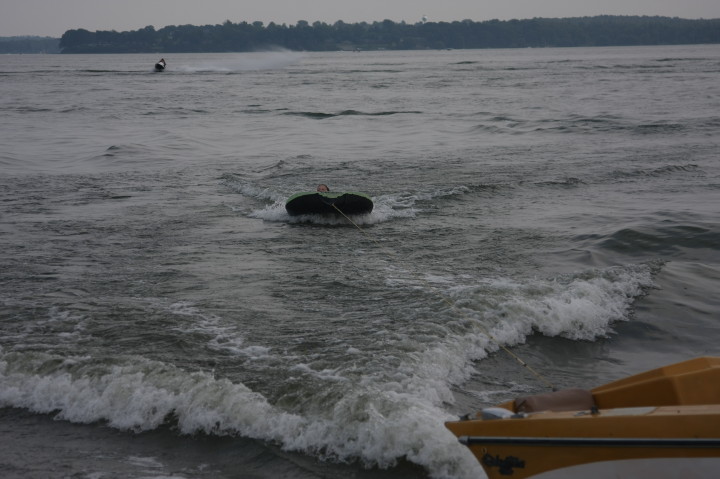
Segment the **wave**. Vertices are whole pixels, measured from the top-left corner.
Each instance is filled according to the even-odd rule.
[[[180,432],[187,434],[202,432],[209,434],[223,434],[232,429],[249,437],[279,440],[283,438],[257,424],[277,412],[260,396],[241,384],[234,384],[226,380],[217,380],[207,373],[187,373],[167,364],[138,358],[101,361],[90,357],[59,357],[42,353],[3,353],[0,365],[0,381],[3,385],[0,395],[0,403],[4,406],[24,407],[35,412],[56,413],[58,418],[81,423],[105,421],[112,427],[139,432],[158,428],[171,416],[175,417]],[[228,407],[219,407],[209,415],[207,404],[218,406],[218,400],[223,398],[229,401]],[[277,420],[297,424],[298,418],[280,413]]]
[[[586,117],[572,115],[567,118],[554,118],[534,119],[514,118],[500,115],[489,118],[479,125],[474,127],[474,131],[494,133],[522,134],[543,132],[572,133],[584,132],[589,133],[596,133],[621,130],[627,127],[618,118],[610,116]]]
[[[683,250],[690,250],[707,249],[711,251],[716,251],[720,249],[720,231],[715,226],[698,224],[693,225],[685,224],[671,224],[673,225],[650,226],[640,226],[620,229],[608,235],[591,235],[575,238],[581,242],[591,242],[595,244],[595,248],[626,254],[644,256],[648,254],[662,254],[666,256],[681,255]]]
[[[79,160],[79,163],[91,164],[95,166],[108,166],[138,164],[147,164],[150,160],[148,159],[155,158],[152,163],[168,163],[167,159],[157,159],[157,147],[137,143],[133,144],[112,145],[106,148],[104,152]]]
[[[658,167],[647,168],[627,170],[616,170],[610,173],[610,177],[617,179],[628,179],[650,177],[659,177],[672,175],[680,173],[696,173],[701,171],[697,164],[676,164],[674,165],[666,165]]]
[[[189,115],[194,114],[209,114],[213,112],[204,109],[196,108],[176,107],[158,106],[154,106],[152,110],[145,111],[140,115],[147,116],[155,116],[170,115],[174,118],[185,118]]]
[[[16,170],[21,171],[27,168],[27,161],[23,161],[18,157],[8,152],[0,152],[0,166],[2,166],[6,174],[10,174]]]
[[[654,135],[675,134],[690,131],[715,130],[719,121],[713,117],[694,120],[690,123],[683,123],[667,121],[641,122],[631,118],[627,118],[611,115],[600,115],[593,117],[574,115],[562,118],[514,118],[500,115],[484,119],[472,128],[472,132],[502,133],[516,135],[538,133],[578,134],[594,134],[622,133],[645,136]]]
[[[548,181],[536,182],[535,185],[539,186],[543,186],[558,187],[556,186],[565,187],[577,187],[586,184],[583,180],[573,177],[568,177],[558,180],[552,180]]]
[[[574,340],[593,340],[613,334],[612,323],[630,319],[632,303],[653,287],[653,276],[659,272],[663,265],[659,260],[640,264],[597,269],[545,279],[540,278],[521,280],[502,278],[488,278],[471,285],[457,285],[450,288],[449,295],[456,310],[460,314],[465,332],[485,336],[485,331],[490,331],[497,341],[494,345],[479,336],[474,338],[483,344],[481,357],[501,346],[510,346],[524,343],[526,337],[536,332],[552,337],[559,336]],[[388,284],[406,283],[416,287],[431,286],[437,290],[438,286],[447,287],[447,278],[409,278],[395,279]]]
[[[39,113],[47,113],[55,111],[49,108],[37,107],[23,105],[21,106],[8,106],[0,108],[0,111],[6,111],[12,113],[26,114]]]
[[[285,112],[284,115],[289,115],[300,116],[312,119],[323,119],[347,116],[386,116],[400,114],[420,114],[423,112],[417,111],[391,111],[369,112],[364,112],[356,110],[346,110],[336,113],[314,112]]]
[[[81,357],[65,358],[39,353],[2,354],[0,361],[0,404],[4,407],[21,407],[39,413],[51,413],[58,419],[79,423],[102,422],[113,428],[138,432],[153,430],[164,424],[171,424],[182,434],[236,435],[280,444],[284,450],[301,451],[327,459],[362,458],[366,465],[393,466],[401,456],[427,467],[439,477],[477,477],[478,467],[449,433],[442,434],[443,425],[420,421],[424,416],[437,417],[438,410],[419,401],[404,404],[408,409],[396,407],[399,399],[391,391],[382,391],[362,385],[327,411],[327,417],[314,419],[282,411],[242,384],[215,378],[209,373],[189,373],[164,363],[135,358],[115,361],[111,364],[99,364],[97,358]],[[395,403],[390,417],[386,417],[382,407],[360,406],[365,401],[381,406],[383,401]],[[406,400],[411,400],[410,394],[400,394]],[[389,437],[388,423],[394,427]]]
[[[426,468],[433,477],[480,477],[479,464],[442,424],[453,417],[443,407],[454,402],[452,388],[480,371],[482,359],[502,346],[519,345],[534,333],[587,341],[612,334],[612,323],[629,319],[633,301],[651,287],[657,265],[641,264],[590,271],[547,279],[512,280],[507,278],[488,278],[459,285],[456,277],[425,276],[421,280],[395,268],[387,279],[389,288],[446,295],[455,305],[452,311],[414,315],[410,328],[393,317],[373,326],[374,341],[349,347],[332,366],[317,366],[308,362],[310,357],[288,356],[286,350],[249,344],[216,317],[185,301],[168,306],[171,313],[197,320],[186,323],[195,332],[202,331],[211,349],[267,361],[275,369],[274,377],[287,377],[285,384],[297,399],[292,407],[285,400],[275,405],[268,397],[238,381],[204,371],[189,372],[171,364],[135,356],[121,357],[63,356],[47,352],[0,350],[0,407],[18,407],[79,423],[101,422],[117,429],[142,432],[170,424],[181,434],[236,435],[279,444],[282,448],[336,461],[360,460],[365,466],[392,467],[403,458]]]

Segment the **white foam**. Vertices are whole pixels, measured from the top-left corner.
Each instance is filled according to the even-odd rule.
[[[653,285],[652,275],[653,267],[649,265],[631,265],[590,271],[581,274],[549,279],[532,279],[525,282],[498,280],[476,287],[471,287],[456,291],[455,295],[470,305],[476,305],[480,313],[479,318],[485,324],[493,325],[496,334],[505,339],[507,344],[512,345],[522,341],[535,330],[547,336],[560,336],[575,340],[591,340],[612,334],[612,322],[628,320],[633,301]]]
[[[380,323],[375,333],[380,349],[369,343],[361,347],[346,343],[347,360],[332,358],[330,362],[264,349],[262,345],[247,345],[240,331],[187,301],[167,305],[166,310],[190,320],[177,327],[207,335],[208,345],[234,354],[269,355],[298,384],[307,384],[302,402],[313,406],[294,405],[302,412],[291,412],[271,404],[265,397],[240,383],[205,372],[188,372],[168,364],[135,357],[112,359],[55,356],[36,352],[0,352],[0,407],[21,407],[40,412],[57,414],[58,418],[87,423],[103,421],[116,428],[140,431],[154,429],[173,416],[181,432],[235,435],[277,442],[284,448],[344,461],[358,459],[366,465],[390,467],[403,457],[426,468],[433,477],[483,477],[478,462],[443,425],[452,418],[442,405],[455,402],[451,389],[479,372],[477,361],[500,347],[522,343],[533,332],[589,341],[612,333],[612,322],[629,318],[633,301],[652,285],[653,266],[643,264],[595,270],[554,278],[532,278],[524,279],[488,278],[472,281],[467,277],[425,275],[419,279],[395,269],[392,287],[419,289],[445,296],[455,305],[440,316],[430,312],[414,315],[412,329],[396,327],[397,318],[387,318],[387,329]]]
[[[339,373],[340,369],[325,369],[318,371],[312,368],[306,364],[299,364],[292,367],[291,366],[291,370],[297,371],[313,376],[318,379],[325,381],[335,381],[339,382],[348,381],[350,380]]]
[[[369,379],[365,383],[346,387],[346,394],[320,415],[304,417],[282,411],[269,404],[262,396],[239,384],[204,373],[188,373],[166,364],[134,358],[109,366],[98,366],[96,360],[86,360],[70,371],[59,369],[54,372],[39,374],[44,365],[56,359],[51,356],[26,353],[2,357],[0,364],[0,406],[22,407],[41,413],[57,413],[57,418],[82,423],[106,421],[110,426],[125,430],[142,431],[154,429],[173,415],[182,434],[202,433],[225,435],[239,434],[247,437],[279,442],[286,449],[319,454],[324,457],[344,459],[359,458],[367,465],[392,466],[401,456],[426,467],[437,477],[478,477],[480,465],[443,425],[443,420],[450,419],[442,410],[428,403],[423,395],[417,396],[417,386],[404,393],[401,386],[388,388]]]
[[[285,209],[285,204],[288,197],[283,197],[272,204],[258,210],[252,211],[248,216],[274,222],[301,223],[307,223],[320,225],[339,226],[351,225],[345,217],[339,216],[313,215],[306,215],[290,216]],[[383,223],[398,218],[407,218],[415,216],[416,212],[413,208],[404,209],[394,209],[390,202],[386,201],[383,196],[374,200],[374,206],[371,213],[362,215],[354,215],[350,217],[353,223],[363,226]]]
[[[188,373],[166,364],[136,358],[123,361],[119,364],[103,366],[95,364],[97,360],[77,360],[77,366],[66,370],[59,368],[53,373],[37,374],[47,362],[51,363],[57,359],[50,355],[17,353],[11,360],[6,355],[0,363],[0,402],[2,406],[25,407],[33,411],[47,413],[58,411],[58,418],[83,423],[106,421],[113,427],[138,431],[151,430],[163,423],[168,415],[175,414],[181,431],[185,433],[202,432],[212,433],[234,429],[251,437],[278,440],[282,438],[263,434],[262,418],[275,415],[289,425],[302,422],[299,418],[276,411],[259,395],[241,384],[234,384],[227,380],[217,380],[207,373]]]
[[[524,343],[529,335],[539,332],[548,336],[560,336],[575,340],[592,340],[612,334],[613,322],[629,320],[633,301],[653,285],[652,277],[655,265],[640,264],[589,271],[580,274],[548,279],[532,278],[521,281],[502,278],[490,278],[448,288],[454,278],[411,274],[393,268],[393,277],[387,281],[388,286],[426,291],[438,298],[444,298],[447,311],[441,324],[434,320],[416,320],[415,329],[444,327],[445,339],[434,341],[420,353],[414,353],[415,361],[408,364],[408,375],[421,379],[419,384],[403,386],[414,390],[429,384],[439,400],[452,402],[450,387],[454,384],[461,384],[478,371],[475,367],[478,361],[503,346],[508,347]],[[398,338],[399,342],[413,341],[413,338]],[[414,340],[420,337],[414,333]]]
[[[446,298],[460,318],[481,321],[483,325],[495,328],[499,336],[507,338],[507,345],[517,344],[534,331],[550,336],[561,336],[575,340],[592,340],[612,333],[612,322],[628,320],[632,302],[653,286],[653,273],[657,265],[639,264],[591,270],[577,274],[560,276],[555,278],[531,278],[520,280],[499,277],[476,280],[467,285],[468,278],[413,273],[406,269],[391,267],[385,281],[389,287],[407,287],[426,290],[435,295]]]
[[[249,357],[253,359],[258,359],[266,357],[270,354],[270,348],[259,345],[246,345],[244,337],[235,325],[223,324],[222,318],[205,312],[191,303],[186,301],[172,303],[167,307],[168,311],[174,314],[191,318],[192,322],[188,324],[180,324],[173,328],[184,333],[198,333],[207,337],[207,346],[215,350]]]
[[[261,208],[249,212],[247,216],[273,222],[304,223],[333,226],[349,225],[347,218],[340,216],[307,215],[293,216],[288,215],[285,209],[286,200],[293,193],[275,191],[269,188],[259,186],[231,175],[226,175],[222,183],[243,196],[271,202]],[[382,223],[397,219],[414,218],[424,210],[416,205],[420,202],[427,202],[434,199],[465,194],[469,189],[462,186],[449,188],[435,188],[428,191],[412,192],[403,192],[380,195],[372,198],[374,204],[372,212],[366,215],[355,215],[351,217],[352,221],[359,225],[370,225]]]

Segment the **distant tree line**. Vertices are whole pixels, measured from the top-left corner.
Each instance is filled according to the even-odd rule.
[[[297,51],[362,50],[470,49],[493,48],[609,46],[720,43],[720,19],[696,20],[663,17],[635,16],[597,16],[572,18],[540,18],[504,21],[494,20],[479,22],[468,20],[449,22],[422,22],[410,24],[388,20],[370,23],[347,23],[340,21],[333,23],[299,21],[296,25],[255,22],[234,23],[229,20],[220,25],[195,26],[191,25],[169,26],[157,30],[152,26],[132,31],[90,31],[83,29],[68,30],[61,36],[60,45],[61,53],[132,53],[173,52],[238,52],[259,50],[271,47],[280,47]]]
[[[0,54],[35,53],[60,53],[59,43],[61,39],[48,37],[28,36],[15,36],[11,37],[0,37]]]

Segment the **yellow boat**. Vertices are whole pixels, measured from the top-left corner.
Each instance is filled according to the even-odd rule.
[[[474,453],[490,479],[503,478],[523,479],[578,478],[584,479],[603,478],[720,478],[720,357],[701,357],[652,370],[609,383],[591,390],[571,389],[521,398],[481,411],[473,416],[445,424]]]

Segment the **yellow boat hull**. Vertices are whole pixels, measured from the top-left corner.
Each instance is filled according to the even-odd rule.
[[[638,470],[653,471],[648,477],[720,477],[720,358],[699,358],[616,381],[591,391],[596,406],[587,410],[517,412],[517,402],[502,404],[512,416],[502,419],[474,419],[449,422],[445,425],[470,448],[490,478],[526,478],[579,477],[583,479],[594,477],[645,477]]]

